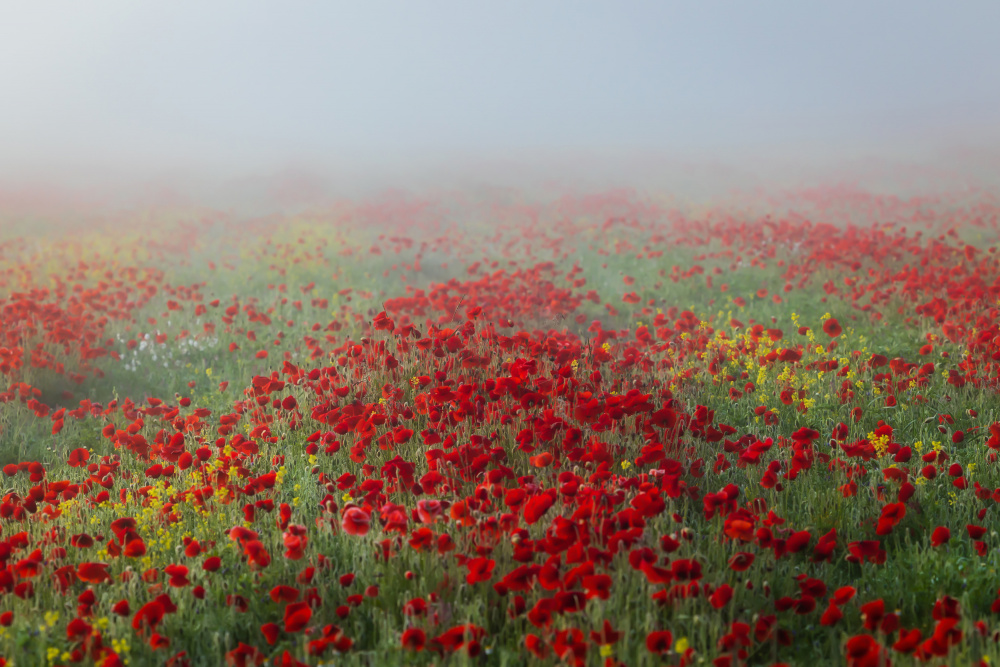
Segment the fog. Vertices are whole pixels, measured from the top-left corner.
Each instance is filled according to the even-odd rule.
[[[1000,4],[989,0],[959,2],[473,2],[242,2],[7,2],[0,19],[0,191],[10,200],[59,196],[97,201],[190,201],[278,209],[384,188],[631,186],[707,196],[727,189],[851,178],[889,187],[995,185],[1000,168]]]

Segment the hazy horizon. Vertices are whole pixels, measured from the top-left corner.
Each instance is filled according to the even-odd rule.
[[[645,188],[714,187],[927,168],[929,177],[995,184],[1000,157],[1000,42],[993,33],[1000,22],[1000,4],[981,1],[954,5],[941,2],[829,3],[764,2],[737,6],[723,3],[371,3],[37,3],[8,6],[0,23],[0,81],[6,102],[0,109],[0,191],[61,189],[111,197],[171,193],[177,197],[221,201],[258,197],[263,208],[384,187],[557,184],[591,186],[633,184]]]

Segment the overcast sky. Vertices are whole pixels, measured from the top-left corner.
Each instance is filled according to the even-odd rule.
[[[995,0],[938,2],[904,1],[671,2],[503,1],[336,2],[104,1],[54,2],[4,2],[0,14],[0,176],[8,181],[105,170],[136,174],[184,171],[238,176],[295,165],[362,165],[391,168],[435,160],[532,154],[650,154],[724,158],[728,155],[855,156],[997,143],[1000,122],[1000,3]]]

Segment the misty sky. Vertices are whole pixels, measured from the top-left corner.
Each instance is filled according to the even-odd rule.
[[[300,162],[329,163],[355,159],[371,164],[450,155],[490,155],[524,151],[610,151],[721,155],[729,151],[875,152],[886,147],[917,149],[997,140],[1000,123],[1000,1],[882,2],[636,2],[530,1],[312,2],[128,1],[118,2],[7,2],[0,13],[0,173],[8,177],[94,167],[132,169],[184,168],[240,171]]]

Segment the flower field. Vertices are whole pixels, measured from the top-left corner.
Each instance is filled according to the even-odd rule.
[[[1000,201],[982,192],[905,199],[840,188],[789,193],[748,203],[684,208],[617,191],[531,203],[506,195],[482,201],[459,195],[350,201],[307,214],[245,219],[211,210],[143,211],[77,220],[5,220],[0,236],[0,665],[675,665],[986,665],[1000,662],[1000,461]]]

